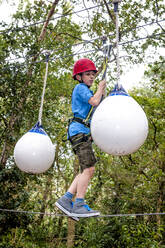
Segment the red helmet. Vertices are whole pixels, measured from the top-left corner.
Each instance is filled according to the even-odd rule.
[[[75,78],[75,75],[88,71],[93,71],[97,72],[97,70],[94,63],[90,60],[86,58],[82,58],[84,59],[80,59],[74,64],[73,71],[73,78]]]

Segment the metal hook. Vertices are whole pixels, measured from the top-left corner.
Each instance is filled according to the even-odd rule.
[[[122,1],[120,0],[114,0],[112,1],[114,4],[114,12],[118,12],[118,4]]]
[[[49,50],[45,50],[45,61],[48,62],[49,62],[50,51]]]
[[[110,54],[112,47],[112,45],[110,44],[106,45],[104,47],[104,56],[105,54],[104,63],[104,72],[102,78],[103,81],[106,77],[107,70],[109,58],[110,58]]]

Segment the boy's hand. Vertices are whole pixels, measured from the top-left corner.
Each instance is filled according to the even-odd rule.
[[[100,90],[101,90],[103,95],[105,94],[106,85],[106,81],[104,80],[103,80],[99,82],[99,86],[98,86]]]

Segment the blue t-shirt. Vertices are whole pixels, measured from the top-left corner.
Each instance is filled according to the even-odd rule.
[[[74,89],[72,95],[72,110],[74,117],[78,117],[82,119],[86,119],[91,108],[92,107],[88,102],[93,95],[93,91],[90,90],[86,84],[82,83],[78,84],[77,84]],[[70,124],[68,132],[70,137],[75,135],[79,133],[89,134],[91,129],[82,124],[74,121]]]

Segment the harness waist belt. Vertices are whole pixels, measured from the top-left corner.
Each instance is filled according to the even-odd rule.
[[[73,121],[79,122],[80,123],[88,127],[89,129],[90,127],[90,123],[88,121],[88,123],[82,119],[77,117],[73,117],[72,120]]]
[[[74,148],[81,143],[84,142],[88,141],[89,137],[91,137],[89,133],[88,135],[83,134],[80,136],[76,138],[78,139],[72,139],[72,137],[70,137],[70,141],[73,146],[73,148]]]

